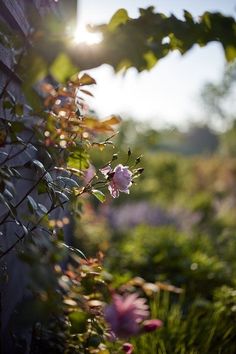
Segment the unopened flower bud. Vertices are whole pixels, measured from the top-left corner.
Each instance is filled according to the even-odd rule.
[[[118,159],[118,154],[113,154],[112,158],[112,162],[113,161]]]
[[[132,354],[133,352],[133,345],[130,343],[124,343],[122,348],[124,352],[128,354]]]
[[[152,320],[147,320],[143,322],[143,328],[145,332],[151,332],[163,326],[163,322],[161,320],[157,319],[150,319]]]
[[[138,168],[137,170],[138,174],[139,174],[143,173],[144,169],[145,168]]]
[[[140,163],[142,156],[142,155],[138,157],[137,156],[135,163],[136,165]]]

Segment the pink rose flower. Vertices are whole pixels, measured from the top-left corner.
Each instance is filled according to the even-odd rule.
[[[112,170],[111,166],[107,166],[100,170],[107,178],[110,182],[109,181],[108,189],[112,197],[115,198],[119,197],[119,192],[121,192],[129,194],[129,188],[131,187],[132,183],[132,173],[128,168],[127,166],[123,166],[122,164],[119,164]]]
[[[115,294],[113,297],[113,302],[105,308],[104,314],[106,320],[110,326],[113,333],[118,337],[122,338],[126,338],[139,333],[141,329],[140,323],[146,319],[149,315],[148,307],[144,298],[139,298],[137,294],[122,296]]]
[[[147,320],[143,322],[143,328],[145,332],[151,332],[163,326],[163,322],[161,320],[157,319],[149,319],[151,320]]]
[[[130,343],[124,343],[122,348],[124,352],[128,354],[132,354],[133,353],[133,349],[134,349],[132,344]]]

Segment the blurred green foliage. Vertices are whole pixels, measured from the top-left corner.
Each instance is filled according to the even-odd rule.
[[[91,208],[94,212],[93,217],[97,222],[87,227],[83,220],[78,221],[78,242],[86,243],[91,250],[97,248],[100,240],[101,249],[106,252],[105,265],[111,276],[113,286],[120,287],[138,276],[153,284],[162,284],[176,286],[184,290],[180,295],[161,288],[150,296],[152,316],[160,318],[164,323],[163,328],[152,334],[146,334],[131,340],[135,347],[135,353],[182,353],[186,354],[215,353],[235,353],[235,310],[236,262],[235,258],[236,248],[236,223],[235,219],[236,205],[236,160],[232,153],[222,152],[222,145],[232,128],[223,133],[215,134],[219,142],[214,151],[199,150],[188,152],[189,145],[188,132],[182,133],[177,130],[159,131],[136,125],[136,132],[128,128],[133,125],[128,120],[124,125],[119,136],[119,158],[126,162],[128,146],[134,151],[143,156],[141,160],[145,170],[138,185],[131,188],[131,194],[128,199],[125,195],[117,201],[107,200],[107,207],[111,210],[109,214],[104,213],[104,205],[99,209],[96,204]],[[167,143],[185,146],[174,153],[169,150]],[[102,158],[96,151],[93,158],[97,166],[102,165]],[[140,202],[149,208],[143,209],[145,214],[143,219],[139,208]],[[111,156],[112,150],[107,150],[102,157]],[[96,227],[106,232],[102,233],[95,233]],[[167,221],[162,215],[172,216]],[[131,161],[135,159],[131,153]]]
[[[192,301],[193,298],[200,295],[205,298],[210,298],[215,288],[223,284],[232,284],[232,271],[231,264],[217,254],[216,249],[207,235],[195,235],[191,236],[178,232],[174,227],[151,227],[147,225],[141,225],[130,232],[124,238],[120,246],[120,254],[114,258],[114,254],[111,260],[113,272],[116,272],[116,266],[119,262],[119,270],[128,271],[132,271],[132,275],[138,275],[150,281],[164,281],[186,289],[187,297],[186,301]],[[236,250],[236,240],[233,248]]]
[[[161,318],[164,322],[164,326],[157,332],[149,334],[136,338],[132,341],[135,346],[135,353],[164,354],[172,353],[177,354],[191,354],[210,353],[235,354],[235,318],[236,293],[234,289],[226,286],[223,286],[214,292],[214,298],[212,302],[207,301],[197,300],[192,303],[191,310],[186,314],[184,314],[180,304],[185,300],[181,297],[177,303],[172,301],[168,293],[160,293],[152,300],[152,307],[153,315]]]
[[[217,41],[222,44],[227,61],[233,61],[236,55],[235,38],[236,34],[235,29],[235,18],[223,16],[221,13],[217,13],[204,12],[197,21],[188,11],[184,10],[183,19],[179,19],[172,14],[169,17],[162,13],[155,12],[154,6],[151,6],[145,9],[139,9],[140,14],[138,18],[131,18],[125,9],[118,10],[113,16],[108,24],[95,27],[95,30],[102,31],[104,38],[102,45],[106,56],[105,62],[114,66],[116,70],[125,69],[132,67],[136,67],[138,71],[149,70],[162,58],[169,54],[171,51],[178,50],[181,54],[185,54],[195,43],[202,47],[213,41]]]
[[[137,353],[235,353],[235,288],[236,270],[235,252],[236,246],[235,193],[236,162],[234,157],[186,157],[178,154],[197,154],[196,141],[204,142],[200,152],[215,153],[218,143],[206,129],[189,133],[188,143],[183,146],[182,135],[178,131],[159,133],[151,128],[143,130],[142,126],[135,128],[132,122],[126,124],[117,140],[120,150],[119,157],[125,165],[132,163],[136,166],[137,156],[145,155],[143,162],[146,171],[139,185],[132,188],[133,202],[130,212],[134,215],[136,202],[143,201],[150,206],[149,212],[159,205],[173,221],[168,225],[151,225],[147,218],[131,228],[114,227],[94,202],[92,216],[85,212],[85,217],[77,221],[77,244],[90,254],[99,248],[107,253],[106,268],[110,273],[102,270],[103,255],[99,254],[97,259],[83,259],[75,256],[83,254],[80,250],[64,244],[62,234],[63,222],[50,224],[48,217],[51,211],[29,195],[27,200],[32,226],[30,230],[16,219],[17,203],[11,204],[11,191],[1,199],[8,210],[2,224],[9,216],[22,227],[23,233],[11,247],[2,253],[2,257],[22,240],[29,237],[29,241],[20,255],[21,260],[29,264],[31,298],[23,302],[18,310],[19,326],[33,326],[32,345],[31,352],[70,353],[80,352],[107,353],[111,345],[103,346],[107,338],[107,328],[102,315],[102,310],[109,297],[112,287],[124,284],[139,276],[167,287],[164,291],[156,284],[157,294],[151,293],[152,315],[164,320],[164,327],[157,334],[144,336],[134,341]],[[153,7],[140,10],[140,16],[135,19],[130,18],[125,10],[119,10],[107,25],[95,28],[103,33],[104,38],[101,44],[91,47],[71,46],[72,34],[66,35],[68,21],[75,18],[75,0],[70,5],[64,0],[65,21],[60,21],[53,15],[48,14],[42,21],[29,4],[29,10],[34,29],[22,44],[16,39],[1,35],[1,43],[13,50],[15,66],[14,70],[23,80],[23,91],[30,106],[30,114],[47,118],[52,131],[57,127],[44,111],[43,104],[45,96],[37,96],[38,82],[47,76],[52,82],[50,95],[56,99],[55,88],[60,91],[60,84],[64,83],[77,71],[108,63],[117,70],[135,67],[138,71],[149,70],[162,58],[177,49],[182,55],[190,50],[195,43],[202,47],[213,41],[221,42],[227,60],[232,61],[236,56],[235,37],[235,19],[221,14],[205,12],[197,21],[185,10],[183,20],[155,12]],[[52,201],[52,208],[72,198],[70,191],[75,182],[69,173],[70,189],[61,179],[53,178],[40,160],[33,160],[29,166],[42,174],[36,188],[39,194],[47,192]],[[70,152],[69,167],[85,170],[90,166],[86,149],[79,145],[76,151],[68,145],[64,154],[58,149],[59,168],[63,169]],[[99,150],[91,154],[97,168],[112,160],[112,145],[101,155],[101,150],[108,144],[106,140],[92,145]],[[4,99],[3,108],[17,118],[22,117],[25,107],[16,102],[11,102],[6,86],[1,94]],[[1,145],[5,145],[7,133],[10,139],[25,144],[17,136],[17,131],[27,129],[16,122],[3,130]],[[6,168],[1,170],[1,193],[7,185],[13,190],[12,178],[21,177],[16,170]],[[112,132],[108,124],[89,117],[86,124],[96,138],[97,132]],[[231,146],[234,134],[234,127],[224,135],[223,142],[232,141],[224,151],[234,156],[234,150]],[[123,195],[116,204],[108,200],[108,208],[125,206],[128,197]],[[184,294],[178,295],[180,291],[170,295],[167,283],[184,288]],[[58,162],[48,141],[48,156],[54,168]],[[89,189],[98,200],[104,200],[102,192]],[[48,232],[48,238],[39,237],[44,226]],[[65,256],[70,259],[68,269],[64,271]],[[88,76],[83,77],[76,83],[83,86]],[[80,117],[80,110],[73,109],[74,116]],[[38,141],[44,146],[44,134]],[[128,149],[135,150],[135,159]],[[119,216],[115,208],[113,219]],[[221,95],[216,89],[214,98]]]

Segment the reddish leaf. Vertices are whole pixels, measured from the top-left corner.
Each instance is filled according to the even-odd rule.
[[[90,75],[86,74],[85,74],[80,78],[79,79],[79,84],[80,86],[87,85],[96,84],[95,78],[94,80]]]
[[[86,90],[82,89],[80,91],[87,95],[94,97],[92,93]]]
[[[122,119],[118,116],[112,115],[111,117],[101,122],[104,124],[109,125],[115,125],[120,124],[121,120]]]

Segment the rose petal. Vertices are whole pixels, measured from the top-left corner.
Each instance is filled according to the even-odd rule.
[[[104,175],[106,175],[111,172],[112,172],[112,169],[110,165],[109,165],[107,166],[106,166],[101,169],[100,168],[100,172]]]
[[[108,189],[112,197],[115,198],[119,197],[119,189],[118,189],[113,181],[111,181],[108,186]]]

